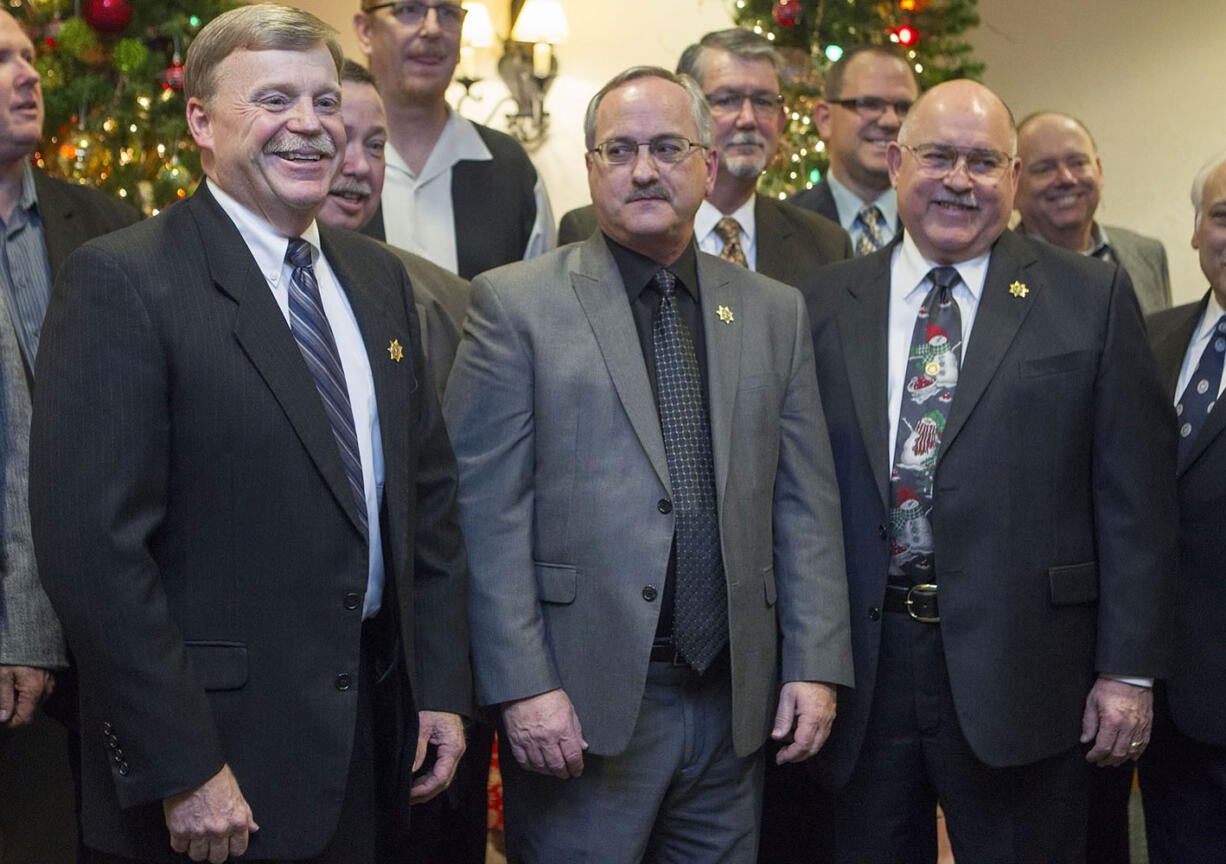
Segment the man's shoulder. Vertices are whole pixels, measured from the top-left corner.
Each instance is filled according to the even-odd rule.
[[[761,207],[774,213],[798,229],[820,239],[835,239],[841,244],[846,233],[838,223],[816,211],[799,206],[790,200],[783,201],[767,196],[759,195],[758,200]]]
[[[1187,323],[1190,318],[1199,317],[1206,301],[1202,299],[1171,308],[1161,310],[1146,316],[1146,322],[1152,341],[1164,333]]]
[[[788,203],[796,207],[821,214],[833,220],[837,220],[837,208],[831,190],[827,181],[824,179],[811,188],[795,193],[787,199]]]
[[[535,169],[523,146],[514,138],[510,135],[479,123],[470,121],[476,132],[491,154],[495,163],[505,163],[499,165],[500,169],[509,165],[514,165],[527,169],[535,176]]]
[[[1154,237],[1136,232],[1121,226],[1111,225],[1103,225],[1103,230],[1106,232],[1108,243],[1119,248],[1123,247],[1141,257],[1153,259],[1156,263],[1166,259],[1166,251],[1162,241]]]
[[[41,207],[67,202],[75,209],[87,212],[101,221],[112,225],[116,228],[135,223],[141,219],[141,214],[134,208],[92,187],[77,183],[72,183],[50,175],[36,168],[34,172],[35,184]]]

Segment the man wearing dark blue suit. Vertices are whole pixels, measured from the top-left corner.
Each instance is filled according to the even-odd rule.
[[[224,861],[227,857],[367,864],[404,829],[410,800],[424,800],[444,788],[464,747],[460,717],[469,701],[463,555],[455,506],[457,472],[422,358],[412,293],[398,259],[365,238],[315,224],[345,145],[338,74],[342,56],[333,32],[313,16],[284,6],[243,6],[211,21],[192,42],[185,69],[188,120],[207,178],[195,195],[154,219],[82,246],[62,269],[42,337],[32,431],[30,499],[40,574],[79,664],[84,839],[96,861]],[[431,769],[412,782],[432,743],[437,753]]]
[[[842,494],[856,680],[855,696],[842,701],[830,743],[815,761],[820,780],[836,790],[835,861],[935,862],[935,807],[942,804],[955,857],[962,862],[1074,862],[1085,859],[1087,761],[1113,765],[1141,755],[1149,738],[1152,680],[1170,669],[1163,628],[1174,542],[1173,429],[1152,421],[1170,411],[1148,351],[1138,304],[1124,271],[1020,237],[1006,230],[1019,168],[1012,117],[994,93],[971,81],[953,81],[929,90],[911,110],[887,156],[906,234],[881,252],[826,269],[804,288],[813,326],[817,368]]]
[[[1226,810],[1226,707],[1222,686],[1226,673],[1226,613],[1215,599],[1221,594],[1226,545],[1220,519],[1226,504],[1226,411],[1217,405],[1223,389],[1223,357],[1226,353],[1226,155],[1219,155],[1200,170],[1191,189],[1196,225],[1192,242],[1211,288],[1201,300],[1150,317],[1150,341],[1169,396],[1175,401],[1180,445],[1176,474],[1179,513],[1178,598],[1170,637],[1176,644],[1176,663],[1170,676],[1159,684],[1156,695],[1153,739],[1146,757],[1139,763],[1150,860],[1154,864],[1199,864],[1226,860],[1226,838],[1219,818]],[[1165,412],[1160,422],[1172,422]]]

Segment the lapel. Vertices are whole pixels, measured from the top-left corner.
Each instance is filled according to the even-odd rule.
[[[716,264],[717,258],[700,253],[697,257],[701,324],[704,328],[707,360],[709,400],[708,410],[718,505],[722,513],[730,460],[733,417],[740,374],[742,344],[741,337],[745,326],[738,318],[757,314],[746,300],[747,294],[732,276],[737,275],[737,265],[722,267]],[[722,305],[732,312],[733,320],[726,324],[717,317],[717,311]]]
[[[791,280],[785,278],[789,272],[790,257],[787,250],[795,231],[793,226],[785,220],[762,194],[758,194],[754,206],[756,241],[757,245],[756,258],[757,272],[782,281],[786,284],[794,284]]]
[[[202,183],[186,205],[195,220],[207,254],[207,265],[214,284],[238,305],[234,328],[235,337],[257,371],[264,379],[337,502],[360,533],[361,529],[357,508],[331,427],[318,392],[284,317],[238,230],[209,192],[207,183]]]
[[[1207,292],[1202,301],[1194,306],[1189,316],[1166,332],[1165,337],[1154,344],[1153,349],[1169,396],[1174,399],[1180,370],[1189,344],[1207,304],[1208,296]],[[1194,465],[1198,458],[1226,428],[1226,410],[1219,410],[1216,402],[1197,435],[1188,458],[1181,468],[1176,471],[1179,478]]]
[[[881,500],[888,510],[890,467],[893,454],[889,435],[888,390],[888,327],[890,284],[890,264],[894,247],[900,241],[896,240],[883,249],[864,259],[867,272],[864,278],[855,280],[847,286],[849,297],[840,305],[837,319],[840,343],[844,354],[849,386],[863,442]]]
[[[44,226],[43,234],[47,252],[50,274],[53,280],[67,256],[87,239],[71,198],[62,191],[51,178],[47,177],[41,170],[36,168],[32,170],[38,203],[39,214]]]
[[[664,487],[671,488],[659,418],[640,343],[621,276],[601,233],[597,232],[579,247],[579,268],[570,272],[572,288],[589,322],[620,401],[639,440]]]
[[[1044,287],[1038,280],[1028,277],[1027,270],[1035,258],[1023,241],[1007,229],[993,246],[988,270],[973,324],[973,338],[963,358],[957,387],[938,455],[938,466],[982,396],[1021,325]],[[1013,297],[1008,290],[1015,280],[1026,284],[1029,293],[1023,298]]]

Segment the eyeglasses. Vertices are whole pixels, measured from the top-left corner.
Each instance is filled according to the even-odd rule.
[[[725,115],[739,113],[745,101],[748,100],[754,113],[760,116],[767,117],[773,116],[780,108],[784,101],[784,95],[765,91],[750,93],[730,90],[705,94],[706,99],[714,113]]]
[[[832,104],[838,105],[855,111],[866,119],[875,119],[883,116],[887,108],[893,108],[896,117],[903,119],[913,104],[911,100],[892,101],[873,96],[862,96],[853,98],[837,99],[830,99],[824,100]]]
[[[931,143],[913,146],[902,144],[898,146],[911,152],[917,160],[921,172],[932,177],[944,177],[955,171],[960,162],[964,162],[968,174],[977,181],[983,183],[996,183],[1006,168],[1011,164],[1013,157],[1001,151],[979,148],[963,149],[948,145]]]
[[[419,2],[384,2],[367,7],[363,10],[369,14],[385,8],[392,9],[391,14],[402,24],[408,27],[417,28],[423,25],[430,10],[434,10],[439,28],[443,30],[459,32],[462,26],[468,11],[458,4],[452,3],[430,4]]]
[[[658,163],[667,164],[677,164],[684,160],[694,148],[705,150],[706,146],[677,135],[659,135],[649,141],[640,142],[627,138],[618,138],[610,139],[592,148],[587,152],[598,154],[609,165],[626,165],[636,160],[640,147],[647,147],[649,155]]]

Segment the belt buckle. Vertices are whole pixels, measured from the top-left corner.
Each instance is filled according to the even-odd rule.
[[[917,613],[914,608],[913,594],[918,591],[924,592],[928,592],[930,597],[935,597],[938,586],[932,583],[921,583],[912,586],[908,589],[906,599],[906,605],[907,611],[910,617],[917,621],[925,623],[936,623],[940,621],[939,614],[935,616],[922,615]]]

